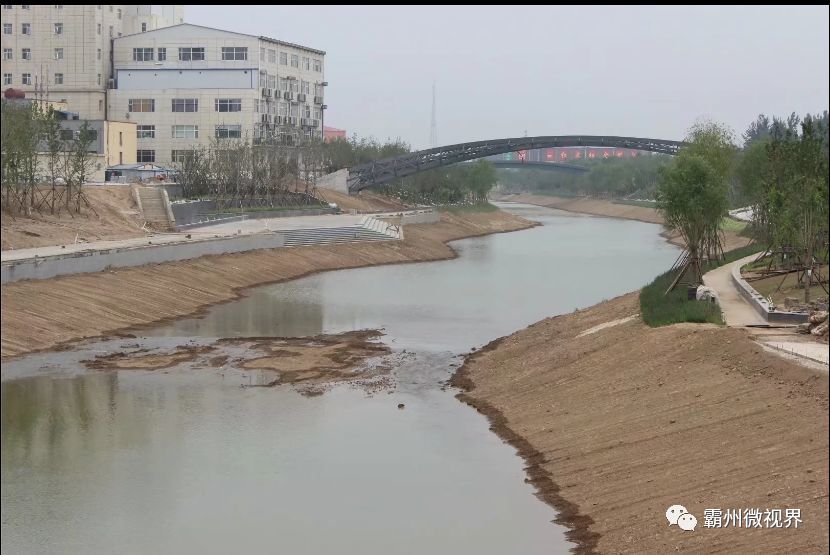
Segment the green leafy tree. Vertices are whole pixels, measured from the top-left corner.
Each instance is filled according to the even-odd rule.
[[[724,126],[710,121],[694,124],[687,137],[688,145],[681,150],[672,164],[661,171],[661,181],[657,189],[657,207],[663,216],[667,227],[680,233],[685,242],[688,253],[687,261],[670,289],[690,270],[694,283],[702,282],[701,260],[718,258],[722,253],[719,228],[722,220],[728,213],[727,187],[731,175],[733,155],[735,151],[731,131]]]

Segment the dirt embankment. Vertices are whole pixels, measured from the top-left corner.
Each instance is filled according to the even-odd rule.
[[[827,553],[828,539],[828,378],[766,353],[741,330],[689,324],[649,329],[636,318],[599,329],[602,324],[634,315],[639,311],[637,293],[631,293],[576,313],[547,319],[491,344],[469,357],[453,381],[467,391],[459,396],[490,417],[495,431],[519,449],[529,464],[528,472],[541,497],[560,510],[560,522],[571,527],[570,535],[583,553],[668,553],[678,551],[737,553]],[[800,509],[802,521],[797,528],[769,528],[705,527],[704,509]],[[685,506],[698,520],[696,531],[688,533],[666,523],[665,510],[676,503]]]
[[[496,200],[531,204],[568,211],[609,217],[642,221],[648,223],[664,224],[664,220],[657,210],[650,207],[621,204],[602,199],[582,198],[567,198],[544,195],[536,195],[528,193],[503,195]],[[731,231],[725,231],[723,248],[726,252],[749,244],[750,240]],[[665,231],[661,235],[671,243],[682,247],[684,244],[678,233]]]
[[[407,206],[391,198],[369,191],[363,191],[356,195],[351,195],[329,189],[321,188],[317,188],[317,196],[326,202],[332,203],[336,203],[340,209],[346,212],[353,210],[360,212],[373,212],[407,210]]]
[[[111,271],[5,284],[0,289],[2,323],[2,358],[6,358],[38,350],[49,349],[70,341],[103,335],[125,328],[157,323],[163,320],[191,315],[213,304],[238,298],[245,287],[293,279],[320,271],[395,263],[448,259],[457,255],[446,243],[455,239],[533,227],[534,223],[504,212],[442,214],[442,222],[435,224],[406,226],[404,241],[346,244],[256,251],[232,255],[202,257],[195,260]]]
[[[44,209],[43,214],[33,213],[32,217],[2,213],[2,250],[29,248],[74,243],[77,237],[79,241],[113,240],[144,236],[148,233],[141,230],[142,221],[132,196],[130,186],[86,186],[84,193],[95,212],[84,206],[80,214],[70,214],[66,212],[53,216]]]

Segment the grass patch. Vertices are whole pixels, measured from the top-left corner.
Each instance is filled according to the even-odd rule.
[[[454,213],[464,213],[493,212],[498,211],[499,208],[488,202],[486,203],[482,203],[470,205],[445,205],[437,206],[436,209],[447,212]]]
[[[722,221],[720,226],[723,231],[729,231],[734,232],[739,234],[744,231],[747,227],[747,222],[736,220],[732,218],[728,217],[724,217]]]
[[[684,322],[724,324],[720,308],[717,304],[687,299],[687,287],[684,283],[668,294],[664,294],[676,276],[676,272],[666,272],[656,277],[654,281],[642,288],[640,294],[640,303],[642,319],[649,326],[656,327]],[[724,260],[707,264],[704,268],[704,272],[764,250],[759,245],[753,244],[724,253]]]

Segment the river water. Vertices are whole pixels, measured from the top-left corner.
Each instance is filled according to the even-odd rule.
[[[544,224],[525,231],[461,240],[452,244],[460,255],[457,260],[337,271],[250,290],[243,300],[215,306],[201,318],[181,320],[140,334],[139,338],[94,342],[69,351],[33,355],[4,365],[2,391],[2,553],[462,553],[565,553],[569,548],[563,528],[551,522],[556,512],[536,498],[524,480],[523,461],[490,430],[486,418],[457,400],[446,382],[465,353],[550,315],[566,313],[637,288],[671,265],[678,251],[662,239],[657,225],[577,215],[526,205],[505,205],[506,209]],[[163,371],[88,371],[78,362],[137,342],[146,349],[207,342],[219,337],[302,336],[362,329],[383,329],[385,341],[398,355],[392,387],[377,392],[342,384],[317,397],[300,396],[290,385],[271,388],[239,387],[262,380],[255,372],[181,366]]]

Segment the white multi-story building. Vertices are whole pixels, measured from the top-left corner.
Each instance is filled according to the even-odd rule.
[[[106,110],[107,87],[112,77],[111,52],[112,40],[124,34],[145,31],[182,22],[183,6],[115,5],[2,5],[0,12],[2,23],[2,76],[3,90],[14,88],[26,92],[28,97],[36,96],[66,103],[70,111],[76,112],[84,119],[109,119]]]
[[[115,82],[109,96],[109,112],[113,118],[136,122],[138,135],[137,162],[178,163],[197,147],[205,147],[224,139],[277,140],[291,145],[312,137],[322,137],[325,52],[277,40],[189,24],[183,24],[114,39],[113,56]]]

